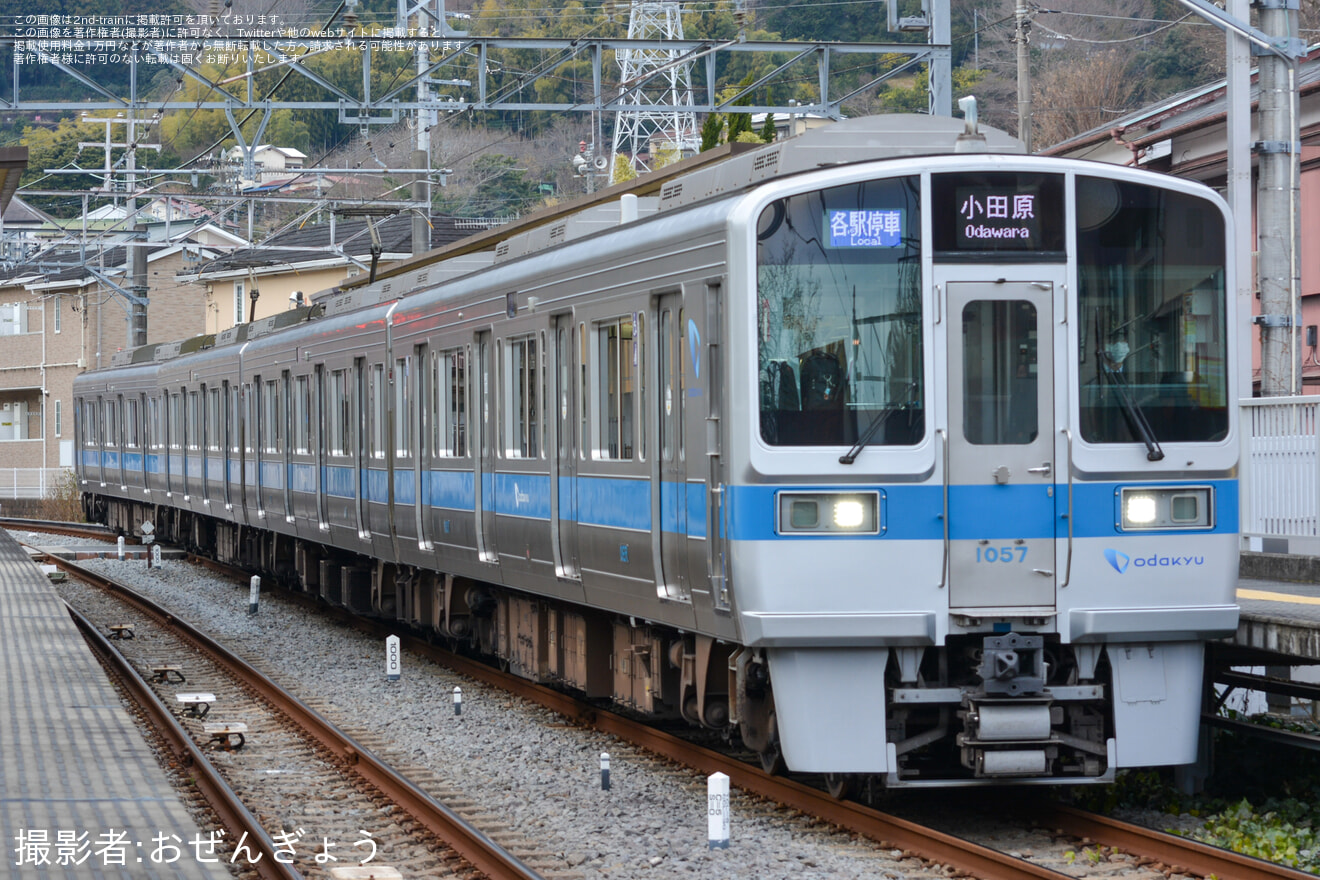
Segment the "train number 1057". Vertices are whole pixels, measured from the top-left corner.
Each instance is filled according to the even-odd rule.
[[[1028,551],[1028,547],[1020,546],[982,547],[978,546],[976,550],[976,562],[981,563],[1020,563],[1024,562]]]

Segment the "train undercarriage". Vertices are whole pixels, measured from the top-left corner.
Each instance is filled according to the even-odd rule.
[[[172,508],[88,495],[86,515],[126,535],[140,534],[142,522],[150,520],[159,539],[275,579],[282,585],[361,615],[392,620],[491,658],[523,678],[568,689],[654,719],[677,719],[730,736],[736,733],[770,773],[784,769],[768,653],[637,619],[563,603],[454,575],[387,563],[324,545]],[[944,648],[894,647],[885,666],[886,728],[883,733],[890,760],[883,782],[890,787],[936,782],[1103,781],[1112,778],[1111,673],[1101,646],[1061,645],[1056,636],[1010,633],[951,636]],[[836,796],[849,794],[865,776],[830,773],[825,780]]]

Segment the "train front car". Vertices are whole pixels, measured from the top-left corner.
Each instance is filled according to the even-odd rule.
[[[1026,156],[955,155],[841,166],[769,183],[747,199],[731,224],[731,242],[741,242],[746,279],[730,302],[730,362],[749,366],[731,376],[733,397],[755,402],[730,420],[734,448],[747,451],[728,492],[729,575],[745,646],[735,658],[735,714],[748,744],[768,763],[828,774],[839,787],[858,774],[879,774],[890,785],[1105,781],[1120,767],[1183,764],[1196,760],[1204,641],[1234,632],[1238,509],[1234,342],[1228,326],[1229,220],[1223,200],[1199,185],[1129,169]]]

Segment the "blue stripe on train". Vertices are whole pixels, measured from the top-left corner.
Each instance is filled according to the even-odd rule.
[[[1068,486],[950,486],[951,540],[1067,537]],[[1215,527],[1196,533],[1233,534],[1239,529],[1237,480],[1206,481],[1113,481],[1072,484],[1073,538],[1102,537],[1117,535],[1119,488],[1127,486],[1212,486],[1215,491]],[[560,479],[561,516],[590,526],[650,530],[651,488],[648,481],[586,476]],[[856,540],[930,540],[943,538],[943,489],[939,485],[875,487],[819,487],[819,491],[880,490],[884,496],[881,513],[885,529],[881,536],[859,536]],[[727,532],[733,540],[816,539],[820,536],[780,536],[775,531],[775,495],[779,490],[812,491],[818,487],[734,486],[728,488]],[[550,516],[549,476],[529,474],[483,474],[483,495],[499,514],[546,520]],[[665,482],[661,486],[661,529],[705,538],[707,522],[707,488],[701,483]],[[466,511],[476,508],[475,476],[471,471],[423,471],[423,494],[432,507]],[[353,499],[359,471],[351,467],[325,466],[322,479],[328,495]],[[365,498],[383,504],[387,499],[387,472],[369,469],[360,473]],[[124,454],[124,469],[160,474],[161,455]],[[395,503],[412,505],[416,496],[412,471],[395,472]],[[289,478],[298,492],[314,492],[314,465],[296,464],[289,467]],[[82,450],[83,466],[119,468],[117,455],[112,451]],[[262,463],[264,488],[281,488],[282,467],[276,463]],[[172,474],[182,475],[183,456],[168,456]],[[213,474],[223,470],[223,461],[211,460],[206,469]],[[231,480],[238,481],[239,461],[229,461]],[[201,460],[188,461],[189,476],[197,476]],[[1140,534],[1178,534],[1184,530]]]

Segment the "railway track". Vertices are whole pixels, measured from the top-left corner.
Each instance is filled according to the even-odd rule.
[[[444,649],[416,637],[403,636],[403,648],[464,675],[516,695],[580,723],[619,737],[649,752],[705,773],[723,772],[739,788],[895,848],[967,875],[988,880],[1028,878],[1060,878],[1068,875],[852,801],[840,801],[815,788],[786,777],[769,775],[760,769],[560,692],[531,682]],[[1117,820],[1066,805],[1051,802],[1033,807],[1026,819],[1034,825],[1083,844],[1116,849],[1163,873],[1237,880],[1303,880],[1314,875]],[[301,593],[284,592],[285,598],[319,608],[342,622],[378,639],[396,631],[391,627],[325,605]],[[242,580],[244,572],[197,556],[195,561]]]
[[[433,646],[420,639],[404,637],[404,648],[457,672],[519,696],[582,725],[588,725],[634,744],[637,748],[704,773],[725,772],[740,789],[876,841],[882,845],[945,867],[953,875],[999,878],[1078,876],[1076,872],[1064,873],[858,804],[836,801],[823,792],[793,780],[770,776],[756,768],[553,690],[545,688]],[[1311,875],[1057,804],[1048,804],[1034,808],[1028,821],[1054,836],[1070,838],[1079,850],[1086,847],[1121,850],[1132,855],[1136,865],[1168,875],[1194,875],[1224,878],[1303,878]],[[285,599],[315,607],[374,638],[398,631],[386,625],[363,620],[297,593],[284,593]],[[198,559],[226,574],[238,574],[233,569]]]
[[[119,662],[115,666],[154,723],[161,726],[176,760],[193,771],[220,819],[235,845],[246,831],[247,855],[240,856],[264,877],[325,877],[331,867],[356,864],[369,852],[376,868],[389,864],[408,876],[483,876],[498,880],[540,880],[541,874],[415,785],[365,747],[203,633],[138,594],[76,564],[56,560],[55,565],[112,595],[124,610],[98,622],[82,616],[80,626],[91,633],[99,654]],[[176,717],[167,706],[180,703],[179,694],[211,696],[201,717]],[[118,651],[101,632],[126,633],[131,625],[133,637],[118,639]],[[312,792],[329,792],[323,803],[308,795]],[[242,802],[225,790],[242,788]]]
[[[96,524],[67,522],[13,517],[0,517],[0,528],[22,531],[42,532],[114,542],[119,535],[113,530]],[[137,539],[130,539],[135,543]]]

